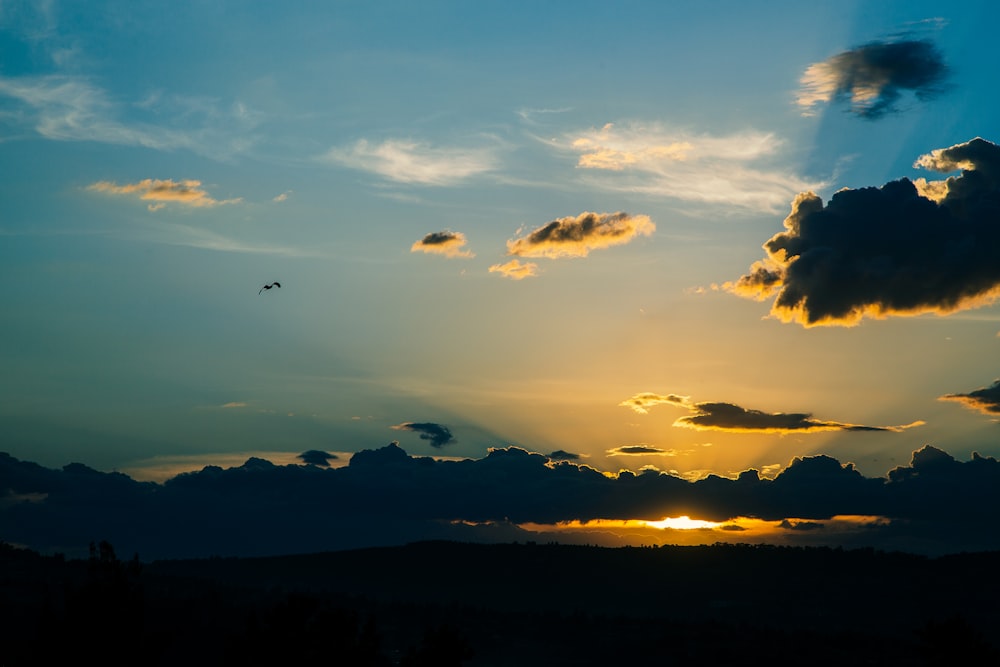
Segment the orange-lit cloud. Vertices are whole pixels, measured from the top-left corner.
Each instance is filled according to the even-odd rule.
[[[748,409],[727,402],[691,402],[689,398],[673,394],[662,395],[648,392],[638,394],[617,405],[627,407],[638,413],[645,414],[651,406],[669,404],[687,408],[692,413],[674,420],[674,426],[703,431],[710,430],[735,432],[778,433],[826,431],[838,430],[849,431],[887,431],[896,432],[922,425],[920,421],[900,426],[868,426],[830,421],[815,420],[809,413],[769,413],[758,410]]]
[[[626,244],[641,235],[649,237],[655,230],[655,224],[645,215],[630,215],[624,212],[608,213],[584,212],[577,216],[556,219],[534,230],[527,236],[507,241],[508,255],[538,258],[586,257],[591,251]]]
[[[374,173],[397,182],[439,186],[452,185],[495,168],[496,162],[493,151],[487,148],[435,147],[423,143],[406,140],[387,140],[375,146],[362,138],[349,148],[333,148],[325,155],[326,160]]]
[[[499,273],[504,277],[516,280],[537,276],[539,268],[537,263],[529,262],[522,263],[516,258],[505,263],[492,265],[488,268],[490,273]]]
[[[962,393],[948,394],[940,397],[940,400],[956,401],[971,409],[977,410],[988,415],[1000,415],[1000,378],[990,386],[977,389],[967,393]]]
[[[672,457],[677,455],[678,451],[674,449],[664,449],[647,445],[629,445],[614,448],[607,451],[607,456],[636,456],[651,455]]]
[[[903,92],[912,91],[918,99],[927,99],[941,92],[943,82],[949,71],[941,55],[933,43],[927,40],[906,40],[895,42],[874,42],[838,54],[824,61],[810,65],[801,78],[802,89],[796,100],[805,115],[813,115],[818,104],[847,98],[852,113],[864,118],[875,119],[893,111]]]
[[[1000,295],[1000,226],[1000,146],[979,138],[919,157],[915,166],[946,172],[962,169],[961,174],[942,181],[914,183],[905,178],[885,184],[882,188],[842,189],[825,205],[820,197],[810,192],[797,195],[784,222],[785,231],[775,235],[763,245],[767,257],[751,266],[749,273],[721,287],[736,295],[762,300],[774,298],[770,315],[784,322],[796,322],[806,327],[824,325],[853,326],[866,317],[881,318],[892,315],[945,314],[993,303]]]
[[[115,195],[138,196],[140,200],[152,202],[147,207],[152,211],[161,209],[168,203],[175,203],[193,207],[210,207],[241,202],[242,198],[219,200],[213,198],[201,187],[202,183],[197,180],[145,179],[135,183],[119,185],[108,181],[100,181],[88,186],[89,190]]]
[[[465,235],[459,232],[442,231],[428,234],[411,246],[411,252],[419,252],[442,255],[449,258],[471,258],[475,256],[471,251],[463,249],[467,241]]]

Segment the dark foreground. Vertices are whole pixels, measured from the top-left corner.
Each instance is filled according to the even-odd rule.
[[[88,662],[109,665],[548,665],[1000,665],[999,552],[933,558],[868,550],[750,546],[619,548],[523,544],[483,545],[429,541],[400,547],[269,558],[140,562],[116,557],[110,544],[96,545],[89,560],[67,560],[0,545],[0,666]]]

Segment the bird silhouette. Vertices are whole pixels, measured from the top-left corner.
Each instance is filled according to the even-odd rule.
[[[275,287],[280,288],[281,286],[279,282],[276,281],[270,284],[266,284],[259,290],[259,294],[260,294],[265,290],[269,290],[273,287]]]

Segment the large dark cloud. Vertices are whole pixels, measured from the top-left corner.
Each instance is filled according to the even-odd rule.
[[[826,204],[814,193],[799,194],[784,222],[785,230],[764,243],[767,258],[754,264],[748,274],[722,287],[734,293],[761,300],[774,297],[771,314],[785,322],[798,322],[804,326],[857,324],[862,318],[928,313],[945,314],[990,303],[1000,296],[1000,159],[1000,146],[980,138],[921,156],[915,165],[945,173],[960,169],[962,174],[938,181],[900,179],[876,188],[842,189]]]
[[[941,397],[941,400],[950,400],[960,402],[968,407],[982,412],[989,415],[1000,415],[1000,378],[990,386],[977,389],[967,393],[960,393],[948,394]]]
[[[720,522],[742,515],[775,522],[788,519],[789,534],[831,534],[809,525],[841,516],[884,516],[882,533],[866,533],[876,547],[880,538],[906,539],[905,544],[936,552],[1000,548],[1000,535],[992,528],[1000,498],[1000,462],[977,454],[964,463],[929,445],[915,452],[910,464],[892,469],[885,478],[866,478],[853,466],[824,455],[796,458],[772,480],[747,470],[734,479],[712,476],[693,482],[654,470],[608,475],[585,465],[558,461],[514,447],[491,450],[485,458],[443,461],[409,455],[396,444],[356,453],[345,468],[324,468],[311,465],[276,466],[263,459],[250,459],[242,466],[225,469],[214,466],[176,476],[162,484],[136,481],[119,473],[103,473],[77,463],[53,470],[0,453],[0,539],[44,550],[85,550],[91,540],[109,539],[121,553],[138,552],[146,558],[239,554],[248,555],[303,552],[407,542],[417,539],[469,536],[473,526],[492,525],[493,538],[508,542],[521,525],[604,519],[642,519],[654,521],[683,515]]]
[[[905,92],[913,93],[917,99],[925,100],[942,92],[948,73],[948,68],[940,52],[930,40],[909,39],[898,41],[876,41],[841,53],[808,67],[801,80],[803,86],[797,101],[809,115],[818,103],[847,100],[851,111],[862,118],[877,119],[897,109],[897,104]]]
[[[420,438],[429,442],[434,448],[440,448],[454,441],[454,438],[449,428],[440,424],[427,422],[421,423],[406,422],[390,427],[396,430],[404,430],[419,433]]]

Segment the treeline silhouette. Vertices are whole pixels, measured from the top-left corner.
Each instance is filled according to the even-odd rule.
[[[405,546],[267,558],[221,558],[142,562],[137,555],[122,561],[108,542],[92,543],[88,559],[67,559],[0,544],[0,666],[87,662],[103,665],[390,665],[447,667],[451,665],[1000,665],[997,567],[1000,553],[988,552],[935,558],[879,551],[737,545],[625,548],[524,544],[416,543]]]

